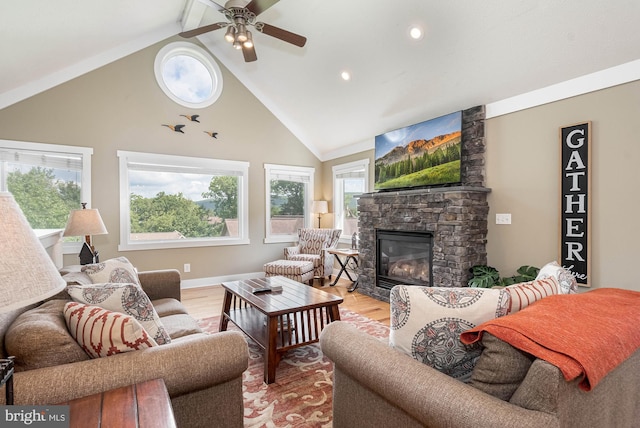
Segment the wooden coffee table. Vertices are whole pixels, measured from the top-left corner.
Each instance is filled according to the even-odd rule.
[[[225,292],[219,330],[225,331],[230,320],[264,350],[264,380],[267,384],[275,382],[276,368],[282,355],[291,349],[319,341],[320,333],[326,324],[340,319],[338,304],[344,302],[342,298],[281,276],[243,280],[222,283]],[[253,294],[254,289],[272,286],[273,285],[282,285],[282,291],[275,291],[259,294]]]

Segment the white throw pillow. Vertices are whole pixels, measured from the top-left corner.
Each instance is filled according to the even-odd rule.
[[[94,284],[81,286],[77,285],[71,285],[67,287],[68,293],[74,301],[87,304],[101,307],[108,310],[118,312],[132,316],[140,323],[155,341],[159,345],[170,343],[171,340],[149,298],[139,285],[135,284],[117,283],[107,283],[103,284]]]
[[[460,287],[429,287],[400,285],[393,288],[390,296],[391,316],[390,345],[417,360],[462,381],[468,381],[482,350],[481,344],[465,345],[460,341],[460,334],[484,322],[507,314],[510,303],[510,294],[503,289],[493,289]]]
[[[140,285],[140,282],[135,268],[126,257],[118,257],[99,263],[86,265],[82,266],[81,271],[89,275],[93,283],[132,283]]]
[[[75,302],[68,302],[64,307],[63,313],[67,327],[71,335],[91,358],[104,357],[126,352],[157,346],[156,342],[152,339],[141,325],[133,317],[120,313],[111,311],[98,307]]]
[[[574,275],[568,270],[559,265],[556,261],[554,261],[547,264],[541,268],[536,278],[537,279],[543,279],[552,276],[557,279],[560,287],[560,294],[573,294],[578,292],[578,284]]]

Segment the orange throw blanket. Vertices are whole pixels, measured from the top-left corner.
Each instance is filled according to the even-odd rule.
[[[640,346],[640,292],[609,288],[604,288],[587,292],[583,294],[555,295],[544,298],[516,313],[486,322],[461,334],[461,341],[466,344],[471,344],[481,339],[483,332],[487,332],[501,339],[516,348],[531,354],[558,367],[567,381],[582,377],[579,386],[582,390],[589,391],[612,370],[634,353]]]

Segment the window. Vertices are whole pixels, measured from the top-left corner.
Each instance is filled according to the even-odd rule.
[[[334,227],[338,229],[342,229],[342,239],[351,238],[352,234],[358,232],[358,219],[359,215],[357,203],[358,196],[368,191],[369,171],[369,160],[365,159],[359,161],[333,166],[334,200]]]
[[[194,44],[186,42],[175,42],[167,45],[160,50],[156,57],[154,67],[157,82],[166,95],[178,104],[191,108],[203,108],[211,105],[217,100],[222,91],[222,76],[219,66],[207,51]]]
[[[248,162],[233,161],[118,151],[120,170],[120,241],[119,250],[138,250],[225,245],[248,244]]]
[[[86,202],[91,206],[91,157],[93,150],[89,148],[15,141],[0,140],[0,191],[11,192],[33,229],[64,229],[71,209],[81,209],[81,202]],[[63,253],[68,254],[79,253],[82,243],[80,237],[68,237],[63,241]]]
[[[315,169],[308,167],[300,167],[281,165],[265,164],[266,200],[266,234],[265,243],[288,242],[297,240],[297,229],[310,226],[310,207],[313,200],[314,178]]]

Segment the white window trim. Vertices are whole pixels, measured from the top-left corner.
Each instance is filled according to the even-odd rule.
[[[87,202],[87,207],[91,209],[91,159],[93,152],[93,148],[43,143],[27,142],[11,140],[0,140],[0,148],[4,147],[12,149],[19,149],[57,153],[72,153],[82,156],[81,193],[81,202]],[[82,247],[84,240],[78,242],[63,242],[62,248],[63,254],[78,254]],[[78,209],[82,208],[79,205]]]
[[[314,198],[314,184],[315,168],[311,167],[292,166],[286,165],[268,164],[264,163],[265,175],[265,236],[264,243],[274,243],[293,242],[297,240],[297,234],[283,235],[271,235],[270,231],[271,213],[271,202],[270,198],[271,190],[270,184],[272,175],[276,173],[304,176],[308,176],[309,179],[307,197],[304,206],[305,211],[304,216],[304,227],[309,227],[312,223],[312,215],[310,207]]]
[[[118,151],[119,163],[120,191],[120,242],[118,246],[119,251],[151,250],[156,249],[201,247],[208,246],[245,245],[250,244],[249,235],[249,219],[248,177],[249,162],[241,161],[220,160],[208,158],[201,158],[123,151]],[[130,208],[128,162],[135,162],[192,168],[202,168],[210,170],[231,170],[241,172],[241,182],[238,188],[240,194],[238,198],[239,204],[238,210],[239,232],[239,237],[192,238],[172,241],[162,240],[138,242],[130,241]]]
[[[204,49],[190,42],[174,42],[168,44],[161,49],[156,56],[154,64],[154,71],[157,83],[166,95],[175,102],[180,105],[190,108],[198,109],[207,107],[211,105],[218,99],[222,92],[223,86],[223,81],[221,69],[211,55]],[[173,57],[180,55],[184,55],[192,57],[198,61],[208,70],[212,80],[212,94],[206,99],[198,103],[193,103],[182,99],[175,95],[167,86],[163,77],[163,70],[165,63]]]
[[[369,192],[369,170],[370,160],[367,158],[361,160],[350,162],[344,164],[334,165],[332,168],[332,177],[334,208],[334,228],[339,228],[342,226],[338,224],[338,220],[342,217],[343,211],[342,203],[339,203],[343,198],[342,190],[336,185],[337,175],[346,173],[360,169],[364,167],[365,170],[364,175],[364,193]],[[347,236],[343,233],[341,233],[340,242],[345,243],[351,243],[351,236]]]

